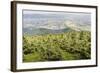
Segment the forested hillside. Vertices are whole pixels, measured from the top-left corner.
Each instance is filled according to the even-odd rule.
[[[23,38],[23,62],[31,62],[46,61],[55,61],[70,60],[74,60],[89,59],[91,58],[91,32],[89,31],[69,31],[69,32],[58,34],[53,34],[37,35],[32,36],[24,35]]]

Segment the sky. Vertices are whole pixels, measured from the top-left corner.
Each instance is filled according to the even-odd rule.
[[[59,12],[53,11],[47,11],[33,10],[23,10],[23,26],[24,28],[29,27],[34,27],[38,28],[45,25],[46,27],[46,24],[50,23],[54,23],[54,26],[58,27],[57,26],[65,21],[71,20],[72,21],[80,25],[91,25],[91,13],[84,13],[80,12],[82,13],[78,12],[77,13],[75,12],[63,12],[57,11]]]

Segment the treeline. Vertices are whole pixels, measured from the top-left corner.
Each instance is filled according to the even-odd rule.
[[[54,61],[69,60],[75,60],[86,59],[90,59],[91,57],[91,33],[87,31],[73,31],[69,32],[60,34],[51,34],[45,35],[27,36],[28,35],[23,36],[23,62],[30,62],[45,61]]]

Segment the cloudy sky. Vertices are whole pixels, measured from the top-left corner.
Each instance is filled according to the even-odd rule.
[[[89,13],[81,13],[77,12],[79,13],[73,12],[62,12],[48,11],[43,11],[29,10],[23,10],[23,27],[36,27],[45,26],[43,25],[49,23],[47,22],[51,22],[55,23],[56,27],[60,22],[60,24],[65,21],[70,20],[75,22],[81,25],[81,24],[84,25],[85,24],[90,25],[91,23],[91,14]]]

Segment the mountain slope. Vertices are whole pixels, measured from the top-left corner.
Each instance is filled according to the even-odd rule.
[[[55,30],[43,28],[29,28],[31,29],[27,28],[24,28],[23,30],[23,34],[32,35],[36,35],[49,34],[57,34],[66,32],[71,31],[72,31],[72,30],[68,28],[59,30]]]
[[[66,27],[67,27],[76,31],[90,31],[91,30],[91,26],[86,24],[80,24],[70,21],[66,21],[65,23]]]
[[[34,35],[48,34],[55,34],[62,33],[70,31],[90,31],[91,30],[91,26],[87,24],[80,24],[70,20],[67,20],[62,22],[60,21],[48,21],[44,24],[40,24],[42,25],[40,26],[37,25],[35,28],[33,24],[29,25],[26,26],[28,27],[23,27],[23,34]]]

